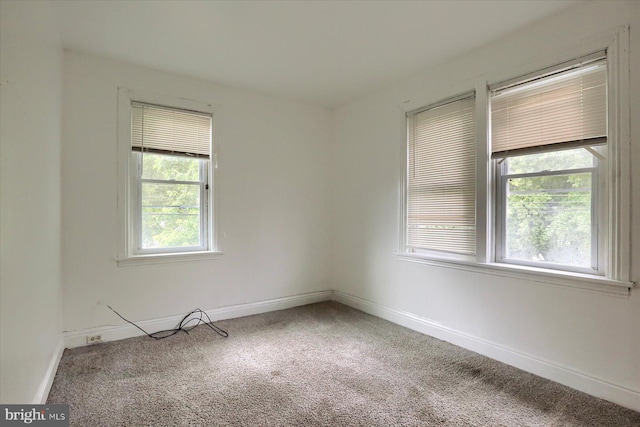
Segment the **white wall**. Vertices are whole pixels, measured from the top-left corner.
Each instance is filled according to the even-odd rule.
[[[50,5],[33,2],[17,2],[1,1],[0,6],[0,119],[1,127],[0,184],[1,225],[0,288],[0,403],[38,403],[46,395],[49,376],[62,350],[62,320],[60,254],[60,179],[62,80],[62,47]]]
[[[633,280],[640,281],[640,173],[640,49],[640,2],[594,2],[583,5],[516,33],[456,60],[397,83],[391,87],[342,107],[335,112],[334,173],[332,207],[334,289],[391,309],[410,313],[444,329],[461,333],[495,345],[496,349],[508,348],[521,355],[530,355],[539,362],[565,367],[568,374],[583,373],[606,388],[620,390],[628,399],[622,403],[640,410],[640,291],[637,287],[629,298],[620,298],[557,286],[402,261],[393,254],[398,249],[399,231],[400,170],[402,137],[401,108],[406,100],[420,98],[425,105],[473,89],[476,80],[490,74],[500,73],[514,77],[526,66],[567,52],[601,34],[613,33],[618,25],[631,24],[631,90],[633,201]]]
[[[331,115],[329,111],[236,89],[77,53],[64,52],[63,193],[63,249],[64,327],[66,331],[124,323],[105,307],[97,304],[100,299],[134,321],[184,314],[195,308],[209,309],[330,289],[329,170],[330,152],[327,147],[331,134]],[[220,208],[219,226],[225,254],[217,260],[139,266],[117,267],[116,258],[118,251],[117,170],[117,90],[119,86],[140,91],[199,100],[219,105],[215,145],[220,155],[216,186]]]

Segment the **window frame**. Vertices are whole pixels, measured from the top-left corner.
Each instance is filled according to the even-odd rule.
[[[223,254],[218,241],[218,222],[216,182],[217,154],[214,143],[220,112],[219,106],[203,102],[119,87],[118,92],[118,211],[119,232],[117,263],[120,267],[149,264],[159,264],[169,262],[197,261],[217,258]],[[142,180],[137,177],[141,156],[131,149],[131,106],[134,102],[156,105],[174,109],[200,112],[212,115],[212,143],[210,159],[200,159],[200,186],[201,204],[205,209],[201,217],[201,230],[203,245],[195,247],[175,247],[149,250],[140,248],[141,215],[142,211],[140,201]],[[202,227],[203,224],[207,225],[206,229]]]
[[[501,163],[496,160],[492,160],[494,163],[496,194],[495,200],[496,212],[495,239],[495,262],[518,265],[536,267],[545,269],[570,271],[601,276],[605,276],[602,242],[607,239],[600,231],[606,218],[601,218],[599,206],[602,202],[599,182],[602,174],[599,170],[601,162],[594,156],[595,165],[588,168],[560,169],[551,171],[544,171],[525,173],[506,173],[506,161]],[[591,177],[591,254],[591,268],[585,268],[562,264],[552,264],[506,257],[506,249],[507,223],[506,219],[507,201],[507,188],[509,179],[520,178],[568,175],[577,173],[589,173]]]
[[[181,181],[157,179],[150,179],[139,176],[139,172],[142,168],[142,164],[144,153],[131,150],[131,180],[130,185],[131,201],[131,205],[135,207],[135,211],[129,214],[133,217],[133,227],[135,238],[130,240],[130,251],[135,256],[139,255],[166,254],[188,252],[205,252],[209,250],[209,193],[208,174],[210,159],[198,159],[199,165],[199,177],[198,181]],[[142,248],[142,187],[145,182],[160,184],[190,185],[194,186],[198,186],[199,197],[200,225],[200,241],[203,245],[178,247]]]
[[[406,208],[406,124],[404,120],[406,113],[429,102],[417,103],[413,100],[408,100],[399,105],[402,117],[400,201],[398,249],[395,254],[400,261],[404,261],[523,280],[540,284],[566,287],[579,290],[624,297],[628,297],[634,284],[631,275],[630,219],[631,198],[629,66],[629,26],[620,26],[613,32],[606,32],[595,38],[570,50],[554,54],[516,66],[503,68],[479,75],[463,86],[453,87],[452,93],[468,92],[475,89],[476,97],[476,174],[477,182],[476,219],[476,258],[469,260],[437,254],[419,254],[407,252],[405,242],[406,222],[404,216]],[[496,194],[495,175],[490,152],[490,100],[489,87],[504,82],[564,63],[573,58],[577,59],[600,51],[606,51],[608,64],[607,86],[608,122],[607,167],[600,170],[606,177],[607,200],[599,206],[599,215],[608,216],[606,229],[598,232],[606,232],[607,256],[603,275],[496,262],[495,251],[496,212],[495,205]],[[445,92],[436,98],[443,99],[448,98]],[[603,191],[600,180],[598,191]]]

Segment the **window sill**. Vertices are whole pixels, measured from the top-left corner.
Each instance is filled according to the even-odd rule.
[[[118,267],[126,267],[140,265],[145,265],[162,264],[180,262],[203,261],[221,258],[224,252],[214,251],[209,251],[205,252],[190,252],[180,253],[160,254],[140,255],[117,259]]]
[[[496,263],[483,263],[426,257],[421,255],[404,253],[396,253],[399,260],[461,270],[531,281],[551,285],[562,286],[597,293],[626,297],[630,295],[634,282],[625,282],[594,275],[561,271],[556,271],[533,267]]]

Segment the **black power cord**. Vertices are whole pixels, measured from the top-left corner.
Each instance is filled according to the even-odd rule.
[[[198,308],[195,309],[186,315],[180,322],[177,328],[173,329],[163,330],[152,333],[149,333],[133,322],[130,321],[124,317],[109,305],[105,304],[112,311],[123,320],[137,328],[151,338],[158,340],[170,337],[181,331],[187,333],[201,324],[205,325],[221,336],[226,338],[230,335],[224,330],[215,325],[211,320],[207,313]],[[194,317],[188,320],[187,319],[194,314],[199,314],[199,317]],[[194,321],[196,321],[195,325],[188,327],[187,326]],[[207,318],[208,322],[203,321],[203,315]]]

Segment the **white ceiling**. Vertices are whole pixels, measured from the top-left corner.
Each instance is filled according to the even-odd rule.
[[[59,18],[64,48],[126,61],[144,66],[253,90],[280,97],[333,108],[435,64],[458,56],[572,5],[576,0],[498,1],[184,1],[61,1],[51,2]]]

